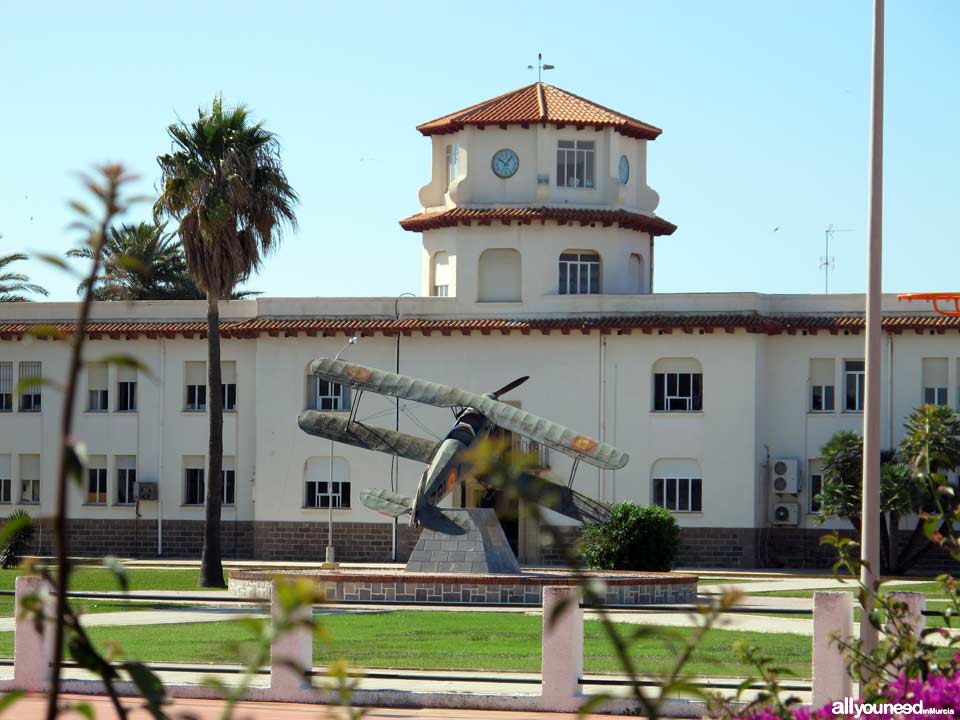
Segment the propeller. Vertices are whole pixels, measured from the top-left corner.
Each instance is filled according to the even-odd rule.
[[[493,399],[500,399],[498,398],[519,386],[528,380],[530,376],[523,376],[511,382],[490,394],[495,398]]]

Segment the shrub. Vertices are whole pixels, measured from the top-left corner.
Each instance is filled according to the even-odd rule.
[[[18,510],[7,519],[5,526],[11,526],[12,530],[0,553],[0,568],[7,569],[18,566],[28,549],[34,533],[33,521],[27,513],[22,510]]]
[[[630,502],[622,502],[613,507],[611,516],[607,522],[583,525],[579,549],[589,567],[598,570],[631,570],[670,571],[679,549],[680,530],[675,518],[669,510],[659,506],[640,506]]]

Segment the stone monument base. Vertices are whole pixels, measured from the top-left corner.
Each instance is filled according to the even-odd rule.
[[[485,508],[447,509],[435,508],[463,533],[457,534],[447,534],[424,527],[417,543],[405,567],[405,572],[436,573],[478,573],[502,575],[521,574],[521,569],[493,509]]]

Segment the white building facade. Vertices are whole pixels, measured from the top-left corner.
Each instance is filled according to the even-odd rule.
[[[672,233],[675,226],[653,214],[659,199],[646,180],[647,145],[660,130],[539,82],[419,127],[432,141],[432,179],[420,192],[422,211],[400,223],[423,237],[422,298],[265,298],[221,304],[225,455],[224,548],[227,556],[301,560],[322,559],[331,513],[338,560],[405,560],[417,532],[366,509],[357,499],[360,488],[393,486],[412,495],[423,467],[410,461],[330,443],[299,431],[296,416],[306,408],[348,412],[355,398],[306,375],[310,360],[336,354],[355,334],[361,341],[345,350],[343,358],[485,393],[523,374],[532,378],[509,396],[523,408],[618,446],[631,455],[627,467],[612,473],[581,465],[574,487],[608,502],[661,503],[674,511],[685,536],[681,564],[689,566],[816,566],[830,562],[814,524],[819,449],[836,430],[862,428],[863,299],[860,295],[654,294],[654,238]],[[77,405],[76,433],[86,445],[90,464],[83,488],[71,487],[70,512],[74,551],[79,554],[197,556],[201,545],[207,448],[205,302],[95,303]],[[46,518],[52,513],[62,398],[52,386],[15,391],[20,377],[64,378],[69,351],[64,341],[34,337],[32,327],[52,324],[67,333],[77,309],[73,303],[0,304],[0,504]],[[906,417],[921,402],[960,405],[960,325],[888,298],[884,302],[883,445],[896,446]],[[447,410],[412,406],[366,393],[356,410],[358,420],[427,437],[442,438],[452,422]],[[541,565],[557,556],[523,507],[496,506],[521,562]],[[117,353],[135,356],[148,372],[97,363]],[[563,477],[571,470],[568,457],[543,451],[542,461]],[[476,505],[482,495],[470,485],[449,502]],[[36,551],[49,552],[52,538],[43,521]]]

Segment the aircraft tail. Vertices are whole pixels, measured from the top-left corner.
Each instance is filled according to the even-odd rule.
[[[367,507],[385,515],[396,517],[411,513],[413,508],[413,499],[382,489],[369,489],[360,492],[360,500]]]

